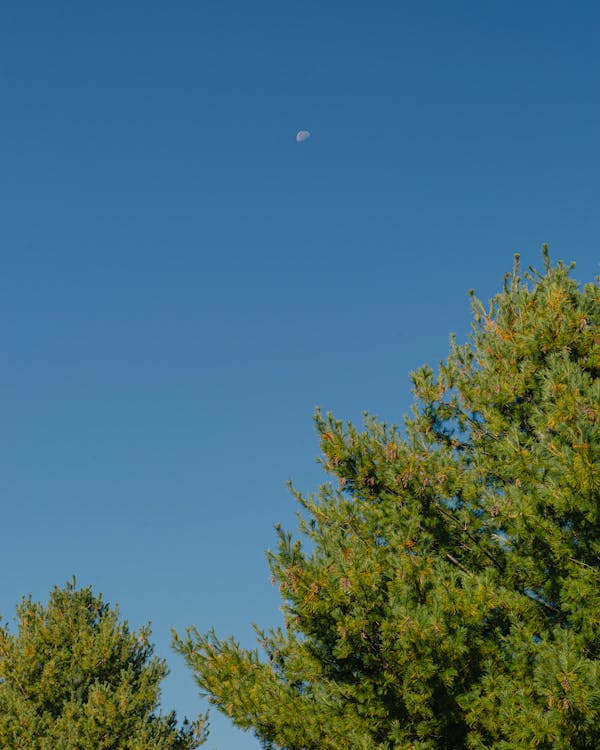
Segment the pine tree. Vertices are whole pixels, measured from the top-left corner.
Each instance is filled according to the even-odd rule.
[[[17,607],[18,633],[12,634],[7,626],[0,628],[0,747],[14,750],[192,750],[203,742],[203,720],[177,728],[174,712],[164,716],[156,713],[160,683],[167,671],[165,662],[153,655],[153,647],[149,642],[150,628],[142,627],[138,632],[130,631],[126,622],[119,621],[119,611],[107,604],[89,588],[77,589],[74,579],[62,589],[54,588],[46,606],[25,597]]]
[[[193,629],[175,641],[203,691],[239,727],[253,731],[265,747],[292,750],[331,750],[495,748],[596,749],[600,746],[600,297],[598,279],[581,289],[571,277],[572,266],[551,266],[544,247],[545,271],[520,273],[518,259],[501,292],[486,306],[472,296],[473,324],[470,340],[462,346],[451,340],[450,354],[435,373],[427,365],[412,375],[415,402],[402,430],[366,416],[363,430],[316,412],[324,470],[333,478],[312,497],[298,494],[300,539],[278,528],[279,544],[268,560],[283,599],[284,628],[258,633],[262,653]]]

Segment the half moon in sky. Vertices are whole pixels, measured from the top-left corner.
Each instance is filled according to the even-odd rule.
[[[305,141],[311,137],[311,135],[310,131],[306,130],[300,130],[296,135],[296,142],[301,142]]]

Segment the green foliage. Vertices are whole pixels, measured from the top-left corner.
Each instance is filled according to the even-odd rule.
[[[192,630],[174,640],[204,692],[238,727],[253,730],[266,747],[305,750],[498,748],[590,749],[600,747],[600,292],[598,282],[580,289],[563,264],[551,268],[545,248],[546,272],[519,274],[518,259],[502,290],[486,308],[473,297],[473,330],[468,344],[452,346],[437,375],[427,366],[412,375],[416,404],[402,431],[366,416],[364,430],[316,413],[324,469],[336,482],[324,484],[316,496],[298,497],[301,540],[278,528],[279,546],[268,558],[283,599],[284,628],[258,633],[263,653],[241,649],[235,642]]]
[[[46,607],[25,597],[17,608],[18,632],[13,636],[6,625],[0,629],[0,747],[27,750],[190,750],[199,746],[203,740],[202,721],[177,727],[174,713],[164,716],[155,713],[159,695],[159,685],[167,671],[164,661],[153,656],[153,647],[148,643],[149,628],[143,627],[137,632],[130,631],[126,622],[120,622],[118,610],[112,609],[88,588],[77,590],[74,580],[63,589],[54,588]]]

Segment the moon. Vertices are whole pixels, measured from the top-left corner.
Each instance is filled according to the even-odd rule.
[[[306,130],[300,130],[296,135],[296,142],[300,143],[305,141],[311,137],[311,135],[310,131]]]

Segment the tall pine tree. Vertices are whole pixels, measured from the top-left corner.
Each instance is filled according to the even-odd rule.
[[[449,355],[436,373],[428,366],[413,374],[414,409],[401,430],[367,416],[363,431],[328,416],[316,415],[324,469],[336,481],[324,484],[315,496],[295,495],[300,505],[300,540],[278,528],[279,547],[268,559],[283,599],[284,628],[258,633],[262,653],[196,630],[174,640],[208,698],[240,728],[253,730],[265,747],[292,750],[524,748],[596,750],[600,745],[600,295],[598,280],[580,289],[563,264],[551,267],[544,247],[545,271],[520,274],[518,258],[500,293],[485,307],[473,296],[473,331],[468,344],[452,343]]]

